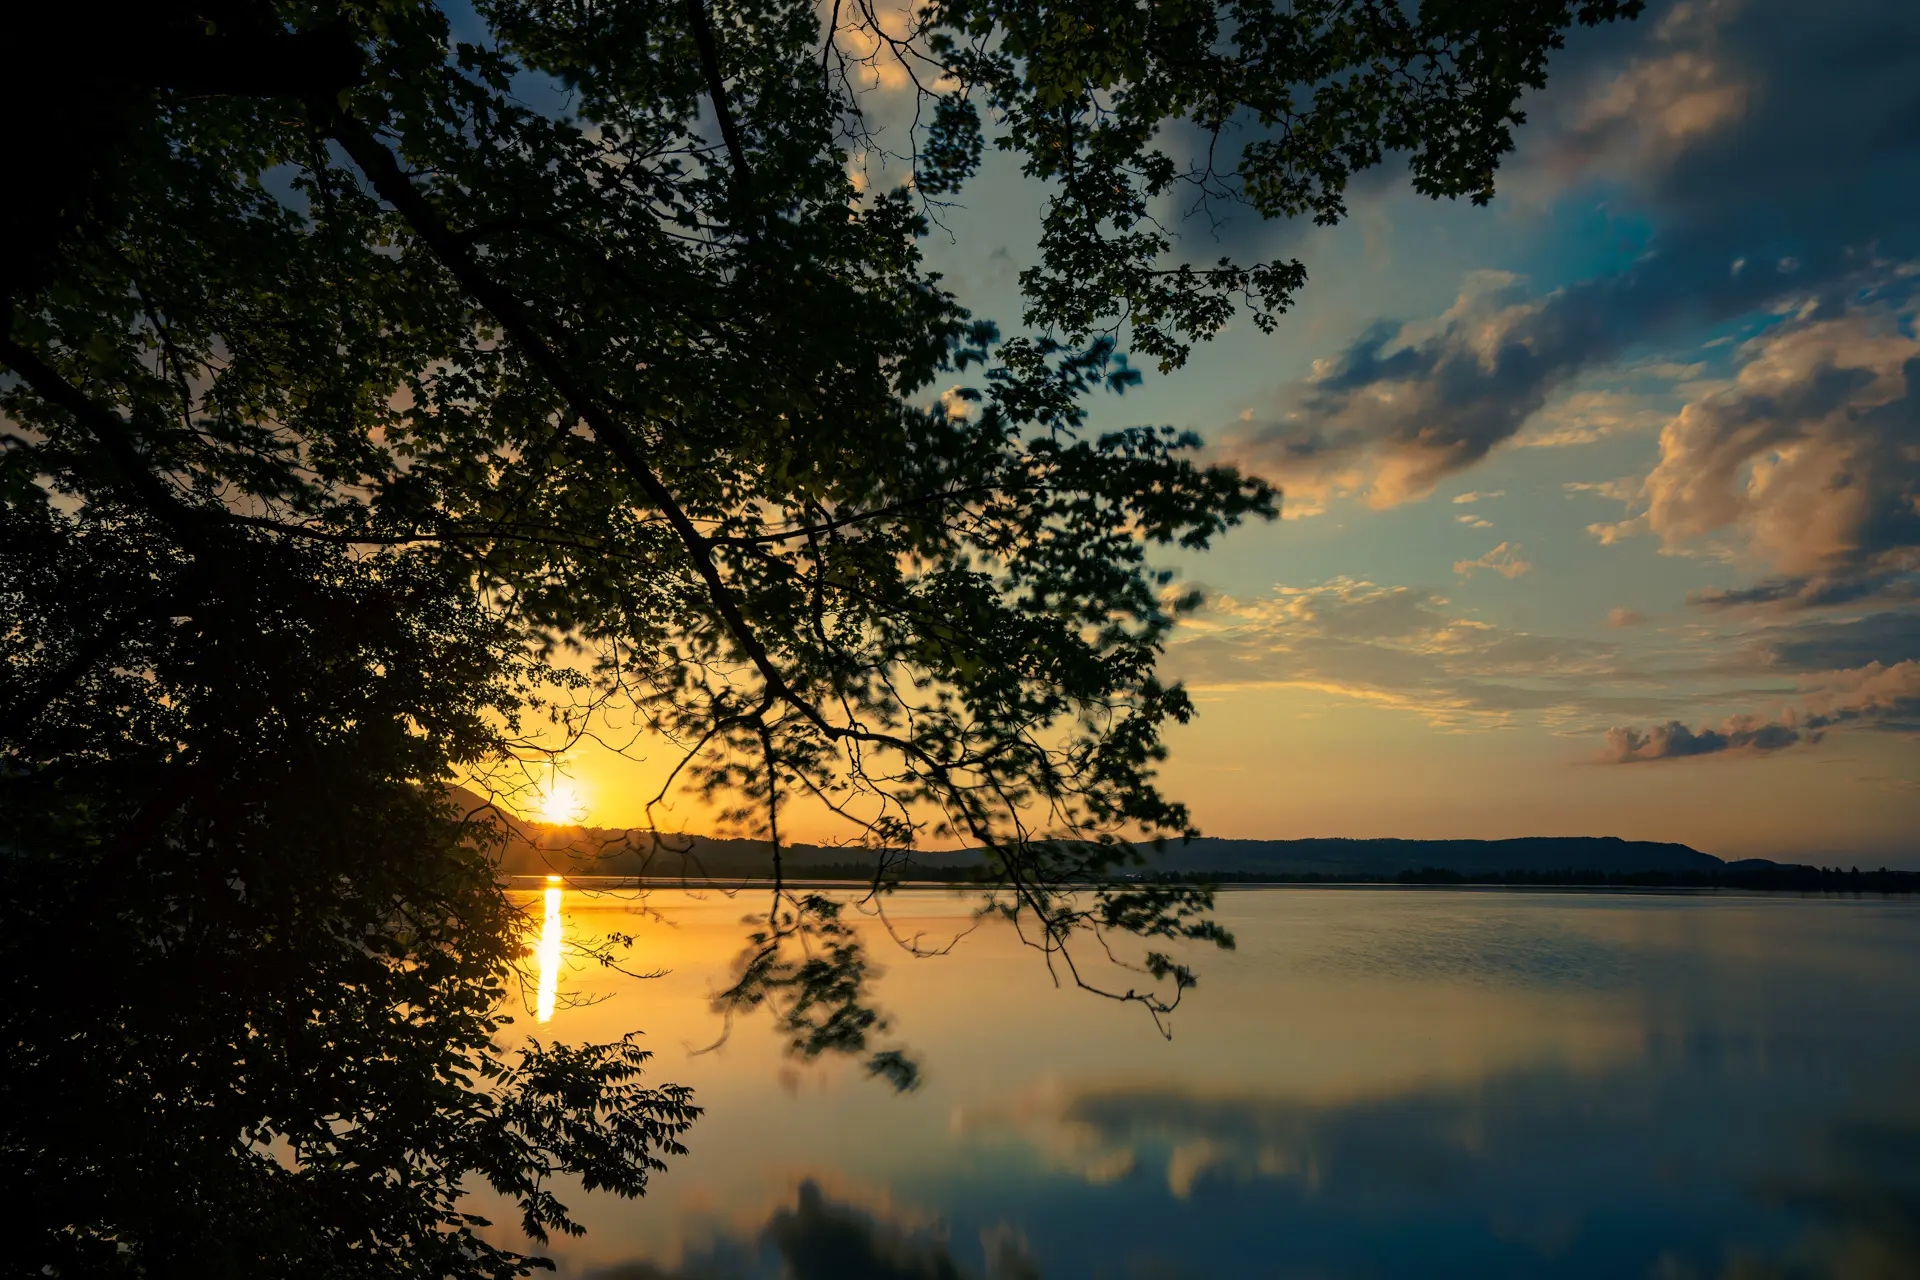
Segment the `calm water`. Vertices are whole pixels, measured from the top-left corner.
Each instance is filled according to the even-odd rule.
[[[706,1000],[742,943],[739,918],[759,900],[653,893],[646,918],[618,899],[565,892],[547,943],[613,930],[640,934],[634,965],[671,967],[669,976],[641,983],[560,958],[549,1022],[521,1021],[547,1039],[607,1039],[639,1027],[656,1053],[656,1078],[693,1085],[707,1110],[682,1157],[641,1202],[572,1195],[590,1234],[551,1249],[564,1275],[646,1280],[776,1276],[819,1278],[1302,1276],[1844,1277],[1850,1280],[1920,1277],[1920,903],[1747,897],[1287,889],[1222,894],[1220,915],[1239,937],[1238,953],[1212,956],[1164,1042],[1139,1012],[1049,985],[1037,958],[1003,933],[978,932],[943,959],[891,954],[880,997],[927,1072],[918,1092],[900,1097],[847,1063],[800,1066],[782,1057],[769,1026],[748,1021],[719,1052],[694,1053],[720,1032]],[[940,892],[897,897],[890,913],[906,931],[952,932],[966,909]]]

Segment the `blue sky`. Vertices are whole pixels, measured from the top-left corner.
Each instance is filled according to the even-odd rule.
[[[1418,198],[1389,166],[1358,184],[1349,220],[1333,229],[1190,218],[1179,224],[1194,256],[1300,256],[1312,281],[1275,336],[1240,322],[1178,370],[1098,407],[1097,423],[1166,422],[1201,431],[1212,450],[1282,483],[1289,517],[1176,566],[1215,600],[1167,660],[1203,697],[1203,721],[1183,735],[1168,775],[1210,832],[1226,835],[1508,835],[1545,829],[1685,839],[1719,852],[1902,858],[1920,808],[1920,383],[1913,300],[1920,259],[1920,8],[1887,0],[1658,4],[1634,25],[1571,34],[1488,208]],[[983,315],[1017,316],[1014,274],[1030,260],[1041,195],[1007,171],[989,173],[929,248],[960,294]]]

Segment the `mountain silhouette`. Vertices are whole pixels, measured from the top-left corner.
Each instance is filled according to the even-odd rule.
[[[1325,838],[1259,840],[1206,837],[1171,842],[1158,855],[1147,849],[1140,873],[1204,876],[1387,880],[1408,872],[1437,871],[1461,874],[1591,872],[1609,874],[1757,871],[1778,865],[1761,858],[1730,863],[1681,843],[1624,840],[1616,837],[1543,836],[1492,840],[1357,839]],[[643,877],[662,881],[761,878],[772,874],[771,849],[765,840],[651,832],[646,830],[558,826],[519,818],[504,810],[492,809],[506,836],[499,861],[502,874],[516,876],[556,874]],[[856,879],[870,875],[880,856],[866,847],[793,844],[781,848],[783,872],[809,878]],[[896,876],[951,878],[983,863],[980,849],[888,851]],[[449,795],[464,812],[488,813],[488,801],[457,786]]]

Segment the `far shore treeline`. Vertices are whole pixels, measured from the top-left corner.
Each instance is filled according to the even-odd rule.
[[[1225,886],[1503,886],[1526,887],[1697,889],[1714,888],[1802,893],[1920,893],[1920,873],[1883,868],[1868,870],[1749,860],[1717,871],[1602,871],[1587,869],[1548,871],[1511,870],[1466,872],[1430,867],[1404,870],[1390,876],[1363,872],[1347,874],[1228,871],[1202,872],[1151,872],[1140,877],[1147,882]],[[875,869],[872,863],[795,864],[784,870],[785,877],[794,884],[821,882],[861,884],[873,881]],[[913,867],[897,874],[900,881],[963,885],[978,879],[969,867]],[[701,881],[701,876],[638,876],[638,880],[672,887]],[[733,878],[710,873],[714,882],[728,882]],[[585,874],[606,875],[618,873],[598,871]]]
[[[1920,871],[1783,863],[1761,858],[1727,861],[1679,843],[1631,841],[1610,837],[1529,837],[1500,840],[1328,839],[1240,840],[1201,837],[1142,852],[1138,866],[1107,874],[1152,883],[1237,885],[1307,884],[1586,886],[1665,888],[1722,888],[1795,892],[1906,893],[1920,891]],[[510,819],[498,869],[508,878],[553,875],[613,877],[666,885],[763,881],[776,872],[788,881],[969,883],[980,878],[986,866],[981,850],[877,850],[854,846],[782,844],[777,868],[768,842],[637,830],[573,827]]]

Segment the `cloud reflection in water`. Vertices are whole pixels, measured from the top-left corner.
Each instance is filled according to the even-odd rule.
[[[1662,1064],[1589,1074],[1565,1069],[1523,1069],[1478,1082],[1333,1103],[1283,1097],[1208,1095],[1173,1086],[1071,1090],[960,1118],[961,1128],[985,1141],[1002,1124],[1084,1193],[1055,1192],[1059,1203],[1098,1199],[1115,1223],[1160,1223],[1165,1231],[1150,1244],[1169,1275],[1250,1274],[1297,1276],[1450,1275],[1657,1276],[1664,1280],[1893,1280],[1920,1277],[1920,1113],[1832,1110],[1831,1080],[1728,1076],[1737,1046],[1696,1043]],[[1784,1087],[1802,1094],[1779,1108],[1795,1114],[1783,1131],[1739,1124],[1761,1093]],[[1037,1255],[1051,1261],[1061,1243],[1036,1226],[1054,1209],[1032,1208]],[[1103,1248],[1140,1257],[1140,1232],[1117,1229]]]
[[[715,1109],[694,1157],[645,1202],[594,1224],[593,1253],[556,1248],[564,1273],[616,1280],[906,1280],[1178,1276],[1419,1277],[1549,1276],[1604,1280],[1883,1280],[1920,1277],[1920,1115],[1907,1099],[1920,1062],[1920,1024],[1903,1016],[1920,994],[1920,918],[1907,903],[1697,896],[1299,892],[1229,895],[1225,906],[1245,945],[1217,969],[1172,1043],[1144,1048],[1096,1011],[1042,994],[985,1006],[966,1000],[993,973],[995,934],[952,963],[898,967],[890,976],[936,1067],[920,1094],[884,1097],[827,1076],[791,1093],[767,1087],[771,1060],[742,1039],[733,1055],[695,1058]],[[712,949],[695,923],[675,934],[675,977],[652,992],[677,993],[691,1021],[674,1022],[654,999],[648,1029],[666,1049],[708,1017],[711,974],[724,971],[734,906],[713,903]],[[580,1035],[616,1025],[615,1000],[582,1017]],[[588,972],[569,995],[595,996],[611,980]]]
[[[978,1273],[961,1267],[943,1231],[891,1219],[884,1212],[833,1199],[814,1180],[800,1184],[793,1205],[777,1208],[753,1237],[728,1236],[718,1239],[674,1269],[643,1261],[629,1262],[591,1273],[588,1280],[745,1280],[776,1276],[786,1280],[969,1280]],[[1040,1274],[1015,1235],[1003,1230],[983,1236],[987,1280],[1040,1280]]]

